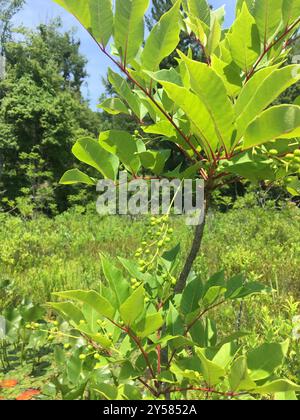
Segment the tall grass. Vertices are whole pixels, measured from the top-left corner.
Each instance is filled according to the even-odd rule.
[[[100,217],[95,213],[79,214],[74,209],[53,219],[39,216],[33,220],[25,221],[15,217],[2,215],[0,229],[0,283],[6,281],[12,285],[13,296],[29,296],[36,302],[44,302],[50,299],[51,292],[64,289],[69,289],[97,287],[102,278],[99,254],[104,253],[113,260],[117,256],[131,257],[140,244],[146,231],[146,218],[133,220],[129,217]],[[224,214],[213,211],[209,216],[201,253],[197,259],[195,269],[205,277],[224,268],[228,275],[241,272],[279,288],[280,292],[293,291],[296,295],[300,290],[300,210],[292,207],[280,211],[258,208],[233,210]],[[174,228],[173,245],[180,241],[182,252],[182,261],[189,248],[192,234],[191,228],[187,227],[182,218],[172,218],[172,224]],[[2,296],[0,290],[0,305],[4,306],[6,297]]]

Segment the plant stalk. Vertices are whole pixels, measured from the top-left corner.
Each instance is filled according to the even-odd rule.
[[[185,287],[188,277],[190,273],[195,260],[197,257],[200,250],[204,234],[205,227],[207,218],[207,215],[210,203],[210,198],[208,195],[205,200],[204,209],[204,213],[202,223],[198,225],[195,229],[194,237],[190,252],[186,260],[178,281],[175,288],[175,294],[179,294],[182,293]]]

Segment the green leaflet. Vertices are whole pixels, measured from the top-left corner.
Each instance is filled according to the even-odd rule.
[[[122,320],[127,326],[132,326],[133,323],[138,320],[139,316],[140,318],[144,311],[144,305],[145,291],[143,286],[140,286],[137,290],[132,293],[127,300],[123,303],[119,309]]]
[[[192,313],[199,309],[200,303],[200,301],[203,295],[203,285],[201,279],[198,277],[188,283],[183,292],[180,304],[180,308],[181,312],[185,315]]]
[[[246,84],[243,88],[239,96],[235,105],[235,111],[237,119],[238,139],[244,134],[245,130],[251,121],[261,112],[265,109],[283,92],[289,87],[299,81],[300,77],[300,65],[291,65],[280,69],[276,69],[276,66],[268,67],[257,72]]]
[[[146,133],[156,134],[161,135],[168,138],[176,137],[177,136],[177,132],[173,126],[171,125],[169,121],[165,120],[162,120],[153,125],[143,127],[143,131]]]
[[[253,182],[269,179],[270,180],[274,180],[275,176],[274,172],[271,166],[272,162],[272,159],[267,159],[263,156],[254,154],[250,151],[247,151],[231,160],[230,165],[226,169],[227,172],[240,176]]]
[[[198,18],[208,26],[210,26],[211,11],[209,6],[206,0],[187,0],[187,3],[190,14],[197,18]]]
[[[151,314],[146,317],[141,321],[138,324],[135,329],[135,333],[136,333],[138,337],[143,338],[148,337],[154,333],[160,330],[164,322],[164,321],[161,314],[159,313],[154,313],[156,314]]]
[[[112,1],[110,0],[53,0],[63,7],[77,18],[82,25],[92,34],[96,41],[100,43],[102,46],[106,46],[113,32],[113,22]]]
[[[214,54],[211,58],[211,62],[212,62],[211,66],[222,79],[227,91],[228,96],[235,97],[240,91],[242,87],[242,81],[240,75],[240,70],[238,66],[232,61],[228,63],[224,61]]]
[[[208,37],[206,49],[207,51],[207,56],[210,57],[215,51],[218,47],[221,39],[222,31],[221,25],[217,17],[214,17],[211,24],[210,32]]]
[[[171,152],[170,150],[165,150],[157,151],[147,150],[149,151],[140,152],[138,155],[141,161],[142,166],[147,169],[151,169],[152,172],[157,175],[160,175],[163,171],[167,161],[169,159]]]
[[[211,123],[214,127],[219,140],[219,144],[225,146],[228,150],[231,146],[231,140],[234,127],[234,114],[232,102],[228,98],[225,86],[222,80],[215,71],[215,70],[203,63],[195,61],[189,59],[180,52],[180,56],[184,61],[189,71],[191,88],[196,93],[198,97],[204,104],[210,116]]]
[[[232,55],[233,60],[245,73],[249,72],[259,56],[260,52],[260,43],[259,34],[253,17],[248,10],[246,3],[244,3],[241,11],[231,28],[227,36],[228,45]]]
[[[180,318],[179,313],[172,303],[170,301],[169,308],[166,319],[166,334],[168,335],[174,336],[183,335],[184,333],[184,325],[182,319]]]
[[[93,167],[99,171],[106,178],[110,179],[115,180],[118,172],[119,164],[119,159],[114,155],[108,152],[96,141],[90,138],[83,138],[78,140],[73,147],[72,151],[75,157],[79,160]]]
[[[288,380],[278,380],[271,382],[264,385],[256,388],[254,392],[257,393],[264,395],[269,394],[281,393],[294,392],[299,392],[300,390],[300,386]]]
[[[272,107],[258,116],[248,127],[245,134],[243,147],[246,149],[266,143],[269,141],[279,138],[284,138],[289,139],[300,136],[300,107],[296,105],[282,105],[280,106]]]
[[[113,265],[102,255],[101,258],[103,272],[105,277],[108,282],[111,289],[115,295],[118,309],[122,304],[128,297],[130,293],[129,288],[130,290],[129,284],[124,277],[122,272]]]
[[[144,49],[142,53],[141,60],[144,68],[151,71],[157,71],[162,60],[173,52],[179,42],[179,34],[180,30],[179,21],[179,10],[181,1],[177,0],[173,7],[161,17],[160,21],[155,25],[146,41]]]
[[[243,391],[252,390],[256,388],[256,384],[251,378],[249,374],[247,363],[247,359],[244,355],[235,360],[231,368],[229,379],[230,387],[233,392],[239,391]]]
[[[99,144],[107,151],[112,154],[117,156],[124,165],[129,172],[136,174],[140,168],[141,164],[139,156],[136,154],[142,152],[146,150],[143,141],[135,138],[130,134],[124,131],[115,130],[111,130],[106,132],[101,133],[99,137]]]
[[[295,20],[299,18],[300,14],[300,2],[297,0],[283,0],[282,4],[282,8],[283,20],[284,27],[290,26]]]
[[[116,311],[107,299],[106,299],[95,291],[91,291],[73,290],[75,291],[58,292],[53,294],[64,299],[69,299],[78,301],[85,304],[89,305],[101,316],[112,319],[114,316]]]
[[[253,13],[254,8],[256,0],[237,0],[236,9],[236,16],[238,16],[242,9],[243,3],[246,3],[247,6],[249,11],[252,13]]]
[[[88,0],[90,8],[91,22],[91,27],[92,33],[95,38],[101,45],[105,47],[108,43],[112,35],[113,29],[113,21],[112,0]]]
[[[81,320],[84,320],[84,316],[82,312],[73,303],[69,302],[52,302],[48,304],[55,310],[65,319],[69,321],[73,321],[77,326],[79,324]]]
[[[128,108],[126,106],[119,98],[108,98],[98,106],[108,113],[112,115],[117,115],[122,113],[127,114],[129,114]]]
[[[89,1],[85,0],[52,0],[55,2],[72,14],[74,15],[87,30],[91,30],[91,19],[90,12]]]
[[[95,180],[91,178],[87,175],[81,171],[77,169],[74,169],[67,171],[61,178],[59,183],[65,185],[70,185],[78,183],[81,183],[89,185],[94,185],[96,184]]]
[[[110,69],[108,71],[108,77],[109,81],[115,89],[119,96],[121,96],[127,103],[129,107],[136,116],[137,116],[140,120],[142,116],[141,113],[141,105],[138,96],[133,93],[126,80],[122,78],[119,74],[114,72]]]
[[[253,13],[258,29],[260,36],[261,41],[263,45],[268,45],[270,41],[274,38],[279,29],[281,25],[282,19],[282,4],[283,0],[260,0],[255,2]]]
[[[221,378],[225,376],[225,370],[221,367],[219,366],[215,363],[207,359],[204,353],[204,349],[196,348],[196,353],[199,358],[201,361],[201,371],[205,380],[208,385],[209,386],[213,386],[219,383]]]
[[[116,6],[114,22],[114,37],[115,45],[119,52],[125,64],[131,62],[137,54],[144,40],[144,16],[149,5],[149,0],[116,0]]]
[[[197,135],[202,141],[202,147],[207,149],[209,147],[215,151],[219,143],[219,139],[214,127],[211,123],[211,116],[204,103],[194,94],[187,89],[168,82],[161,82],[165,89],[170,99],[173,100],[175,104],[183,110],[190,121],[192,125],[192,129],[195,135]]]
[[[253,381],[257,381],[269,378],[274,372],[277,368],[281,366],[287,354],[289,347],[289,339],[282,344],[276,343],[264,344],[249,353],[247,359],[248,367],[250,371],[250,376]]]

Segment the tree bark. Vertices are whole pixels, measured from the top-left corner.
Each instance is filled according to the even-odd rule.
[[[209,197],[206,197],[204,208],[204,217],[202,223],[198,225],[195,229],[194,237],[190,252],[186,260],[178,281],[175,288],[175,293],[178,294],[182,293],[185,287],[188,277],[190,273],[195,260],[197,257],[202,243],[206,222],[207,214],[209,206]]]

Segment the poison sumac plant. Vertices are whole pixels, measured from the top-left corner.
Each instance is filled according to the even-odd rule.
[[[145,171],[156,177],[175,178],[202,178],[205,182],[207,212],[212,192],[237,180],[286,185],[289,192],[295,196],[300,193],[299,165],[300,106],[298,97],[295,104],[271,106],[282,92],[300,80],[300,65],[285,65],[300,24],[300,5],[298,0],[267,0],[237,1],[236,20],[228,30],[223,30],[224,9],[212,11],[205,0],[173,1],[173,7],[165,13],[144,41],[144,17],[149,4],[149,0],[54,0],[78,18],[98,44],[100,52],[110,59],[117,71],[109,70],[109,80],[118,96],[106,100],[100,107],[112,114],[129,114],[140,122],[140,135],[113,130],[99,134],[99,139],[85,138],[79,139],[72,150],[77,159],[99,170],[101,176],[117,181],[121,163],[133,179],[141,177]],[[110,369],[97,389],[105,398],[129,397],[131,381],[136,380],[142,384],[145,391],[155,397],[181,396],[191,390],[229,397],[240,397],[240,393],[273,393],[299,390],[295,385],[281,380],[271,381],[271,376],[287,354],[288,343],[265,345],[246,356],[235,352],[233,343],[209,342],[207,336],[214,337],[212,326],[202,324],[208,311],[225,300],[240,299],[256,290],[239,278],[225,280],[222,275],[217,275],[203,285],[198,278],[188,278],[201,244],[206,217],[196,229],[192,248],[178,280],[163,287],[159,273],[146,265],[142,271],[130,262],[125,266],[141,284],[133,290],[123,274],[109,264],[104,264],[109,287],[103,285],[100,293],[79,291],[61,293],[60,297],[80,301],[77,306],[69,302],[54,305],[99,351]],[[178,67],[160,71],[160,63],[178,47],[181,30],[193,37],[202,48],[205,62],[193,61],[191,52],[186,55],[178,51]],[[113,326],[112,337],[93,328],[82,312],[83,308],[95,312]],[[162,142],[172,143],[180,158],[180,164],[172,168],[171,152],[149,148],[151,135],[159,136]],[[63,175],[62,184],[83,183],[93,185],[97,182],[76,168]]]

